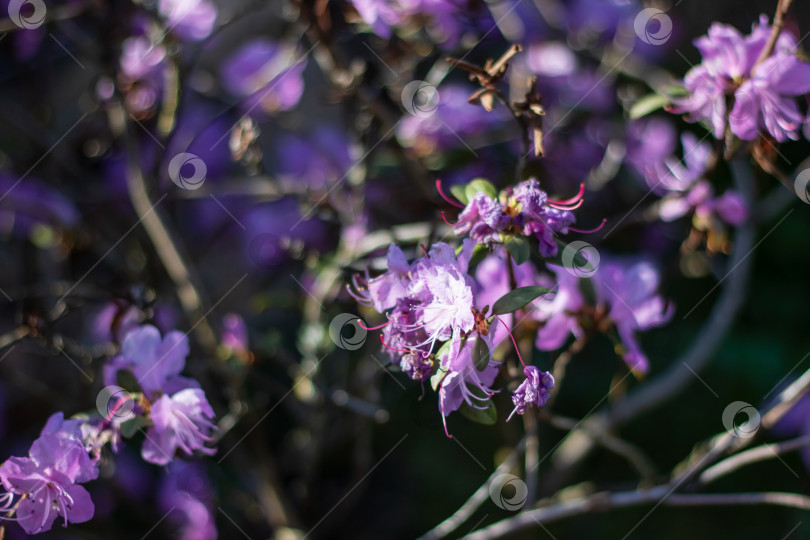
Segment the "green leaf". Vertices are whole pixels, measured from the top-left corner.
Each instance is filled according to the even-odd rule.
[[[142,390],[139,383],[133,372],[129,370],[119,370],[116,376],[117,384],[126,391],[134,393],[143,391]]]
[[[490,351],[486,342],[480,337],[477,337],[472,350],[472,359],[475,367],[478,371],[482,371],[489,365],[490,357]]]
[[[483,261],[490,252],[490,248],[483,244],[476,244],[473,250],[470,260],[468,264],[468,274],[475,275],[475,270],[480,262]]]
[[[666,96],[670,97],[685,97],[689,95],[688,90],[682,85],[674,84],[670,84],[663,87],[663,92]]]
[[[483,193],[494,199],[497,198],[497,191],[493,184],[487,180],[482,178],[475,178],[466,187],[465,192],[468,201],[472,200],[477,193]]]
[[[126,438],[130,438],[143,428],[150,425],[150,421],[146,418],[142,416],[137,416],[122,423],[121,422],[120,429],[121,434]]]
[[[452,195],[465,205],[469,203],[466,193],[466,185],[456,184],[449,188]]]
[[[496,423],[497,419],[497,410],[493,402],[489,400],[489,407],[485,409],[478,409],[471,406],[464,402],[459,409],[463,416],[475,422],[486,425],[492,425]]]
[[[520,265],[527,261],[530,255],[530,248],[527,238],[522,236],[509,235],[505,237],[504,244],[506,248],[514,260],[517,265]]]
[[[665,106],[670,103],[670,99],[664,95],[653,93],[645,96],[636,101],[630,108],[629,113],[629,118],[635,120],[643,117]]]
[[[431,376],[430,380],[431,386],[434,391],[437,391],[443,380],[449,371],[446,367],[439,366],[436,372]]]
[[[515,289],[498,299],[493,306],[492,311],[492,315],[499,315],[511,313],[523,307],[537,298],[542,295],[551,292],[551,289],[537,286],[527,286]]]

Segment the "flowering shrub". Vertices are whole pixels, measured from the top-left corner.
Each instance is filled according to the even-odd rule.
[[[807,485],[810,371],[806,371],[806,231],[810,198],[810,62],[803,48],[807,5],[733,5],[734,20],[712,21],[691,6],[634,1],[306,0],[227,2],[219,0],[1,0],[0,236],[0,539],[36,535],[49,538],[381,538],[508,537],[539,525],[551,537],[652,536],[665,527],[676,537],[789,538],[810,507]],[[742,506],[746,514],[691,514],[704,506]],[[640,515],[600,511],[647,505]],[[735,473],[756,461],[762,469],[746,476]]]

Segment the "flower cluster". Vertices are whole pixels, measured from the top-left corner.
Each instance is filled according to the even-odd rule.
[[[535,178],[519,183],[514,189],[508,188],[501,192],[500,196],[494,196],[494,187],[490,193],[480,191],[472,196],[460,214],[458,221],[453,227],[454,233],[458,235],[468,235],[477,243],[490,245],[503,240],[503,234],[519,234],[536,238],[540,255],[544,257],[552,257],[557,254],[558,248],[554,238],[556,233],[565,234],[570,231],[584,232],[570,226],[576,221],[572,211],[582,204],[584,185],[575,197],[561,201],[551,200]]]
[[[795,138],[805,119],[799,111],[794,97],[810,92],[810,65],[796,57],[797,40],[789,32],[781,32],[773,53],[764,60],[759,61],[772,30],[763,14],[748,36],[743,36],[738,30],[728,25],[717,23],[713,24],[706,35],[696,40],[695,44],[702,54],[703,61],[688,72],[683,81],[689,96],[675,99],[671,112],[685,113],[690,121],[708,121],[716,138],[723,139],[727,123],[732,133],[743,140],[752,140],[765,129],[777,142]]]
[[[178,449],[189,455],[196,451],[211,455],[216,451],[204,445],[211,440],[210,434],[215,428],[211,420],[215,415],[197,381],[180,376],[189,349],[187,336],[179,332],[171,332],[162,338],[158,329],[149,324],[130,331],[124,338],[121,355],[114,357],[105,367],[105,385],[116,385],[120,371],[128,371],[135,377],[142,392],[138,410],[149,417],[151,424],[146,432],[141,454],[144,460],[155,464],[164,465],[170,462]],[[132,419],[125,417],[115,419],[120,422]]]
[[[49,530],[57,517],[63,519],[66,526],[68,522],[79,523],[90,520],[94,513],[94,506],[89,494],[80,484],[98,478],[97,456],[91,458],[86,445],[85,422],[78,420],[64,420],[63,413],[56,413],[48,420],[39,437],[31,446],[28,457],[12,457],[0,466],[0,480],[7,493],[0,498],[4,503],[2,509],[10,518],[14,513],[21,526],[29,535]]]
[[[216,450],[205,446],[215,426],[211,421],[215,414],[196,381],[180,376],[189,350],[187,337],[179,332],[170,332],[163,339],[155,326],[137,326],[128,332],[123,341],[121,354],[111,359],[105,367],[105,390],[116,389],[105,397],[110,398],[103,415],[95,415],[65,420],[61,411],[50,417],[37,440],[31,446],[28,457],[11,457],[0,466],[0,481],[7,492],[0,497],[0,511],[10,519],[13,515],[27,533],[33,534],[49,530],[56,519],[61,518],[65,524],[86,522],[94,516],[94,505],[87,490],[79,484],[96,479],[103,448],[109,442],[114,451],[119,451],[121,438],[148,425],[141,453],[145,461],[161,465],[169,464],[178,449],[189,455],[196,451],[210,455]],[[128,392],[115,385],[122,371],[127,371],[137,379],[138,392]]]
[[[436,243],[424,257],[409,263],[401,249],[392,243],[388,251],[388,270],[382,275],[372,279],[355,277],[353,294],[358,301],[382,313],[390,310],[381,338],[386,349],[392,357],[411,378],[422,381],[437,373],[440,377],[433,386],[440,391],[440,407],[443,417],[460,407],[463,402],[474,408],[488,408],[483,404],[494,392],[489,388],[497,373],[497,366],[491,359],[491,350],[494,345],[488,322],[483,312],[476,308],[475,295],[478,286],[467,272],[474,244],[467,239],[457,257],[451,246],[444,243]],[[477,362],[472,358],[479,339],[485,346],[483,362]]]
[[[524,369],[524,374],[526,378],[518,387],[515,391],[512,398],[515,407],[509,417],[510,419],[515,413],[523,415],[527,409],[532,404],[539,408],[545,405],[550,396],[550,391],[554,386],[554,378],[549,372],[542,372],[534,366],[526,366]]]

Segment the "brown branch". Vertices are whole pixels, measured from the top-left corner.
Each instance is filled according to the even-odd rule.
[[[765,444],[734,455],[724,460],[705,470],[699,477],[699,482],[704,485],[708,484],[721,477],[749,464],[777,457],[782,454],[806,447],[810,444],[810,436],[804,436],[788,441],[775,444]]]
[[[768,58],[772,54],[780,34],[784,25],[784,18],[788,11],[792,3],[792,0],[779,0],[775,14],[771,32],[765,46],[758,57],[751,70]]]

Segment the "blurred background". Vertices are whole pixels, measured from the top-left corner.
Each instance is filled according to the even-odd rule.
[[[522,146],[519,127],[501,105],[489,111],[466,100],[478,89],[447,55],[479,66],[521,43],[501,86],[512,99],[521,99],[533,74],[543,97],[546,157],[526,164],[551,194],[568,198],[585,182],[587,203],[577,213],[585,229],[607,218],[607,228],[588,239],[606,253],[652,256],[662,269],[662,294],[677,306],[672,322],[642,336],[653,377],[679,360],[705,323],[719,295],[733,229],[721,223],[650,219],[653,195],[639,164],[651,153],[683,155],[678,133],[707,131],[661,110],[633,120],[629,109],[639,98],[681,78],[701,57],[692,42],[718,20],[748,32],[761,13],[772,19],[776,1],[671,2],[518,0],[424,2],[416,11],[387,9],[394,2],[350,0],[84,0],[33,2],[0,1],[0,318],[0,456],[24,455],[51,413],[94,411],[104,359],[115,352],[125,329],[138,321],[189,334],[192,347],[185,372],[200,380],[218,416],[218,453],[211,458],[178,460],[163,469],[140,461],[137,441],[104,458],[99,481],[87,485],[97,506],[94,520],[40,534],[51,539],[412,538],[423,534],[457,510],[522,438],[522,422],[478,425],[455,413],[447,419],[454,439],[444,436],[436,396],[391,367],[374,332],[360,338],[331,323],[344,312],[378,321],[345,292],[352,274],[381,267],[387,245],[395,239],[411,258],[449,232],[439,213],[447,208],[434,190],[437,177],[448,187],[483,175],[501,188],[513,183]],[[682,393],[621,429],[621,436],[645,451],[661,475],[670,470],[699,442],[723,430],[721,414],[736,399],[756,405],[807,368],[810,208],[761,171],[756,176],[758,240],[740,314],[706,369]],[[770,507],[693,509],[661,507],[642,520],[632,538],[810,538],[810,517],[797,510]],[[576,468],[560,469],[557,447],[567,432],[539,424],[539,497],[560,489],[634,489],[638,473],[613,454],[598,448]],[[594,411],[624,368],[607,337],[593,339],[570,363],[554,412],[579,419]],[[807,464],[799,453],[748,468],[717,483],[721,491],[809,491]],[[623,538],[649,511],[649,506],[576,516],[515,538]],[[662,43],[643,41],[632,26],[638,12],[651,5],[667,13],[673,29]],[[487,500],[452,537],[512,514]],[[780,146],[777,163],[791,173],[809,153],[804,139]],[[799,40],[810,30],[810,7],[797,2],[785,25]],[[412,81],[423,81],[437,91],[427,104],[407,100],[403,92]],[[727,167],[720,165],[711,178],[720,192],[732,184]],[[606,404],[645,382],[624,378]],[[534,351],[533,363],[547,370],[558,353]],[[494,398],[502,413],[511,409],[508,391]],[[7,538],[24,536],[12,523]]]

